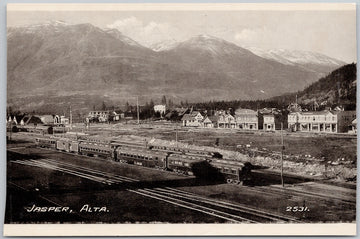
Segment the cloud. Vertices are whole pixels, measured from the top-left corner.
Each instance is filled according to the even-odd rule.
[[[277,26],[275,27],[265,27],[249,28],[245,28],[240,31],[235,32],[233,36],[234,41],[241,46],[257,47],[261,49],[275,49],[279,48],[290,49],[297,49],[298,45],[299,45],[297,39],[299,38],[298,31],[294,30],[289,30],[288,27]],[[298,50],[304,50],[303,48]]]
[[[117,20],[111,24],[106,25],[109,28],[115,28],[127,36],[128,36],[143,45],[148,46],[152,45],[152,44],[164,41],[178,39],[182,35],[180,30],[174,27],[167,23],[161,23],[153,21],[146,23],[140,20],[133,16],[128,18]]]
[[[248,42],[253,40],[259,36],[259,32],[257,30],[251,29],[243,29],[240,33],[236,33],[234,39],[240,42]]]

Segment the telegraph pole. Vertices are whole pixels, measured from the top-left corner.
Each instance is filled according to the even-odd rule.
[[[283,188],[284,186],[283,171],[283,153],[285,146],[284,148],[283,133],[283,123],[281,123],[281,183]]]
[[[138,96],[137,97],[137,124],[139,124],[139,109]]]
[[[70,129],[72,129],[72,109],[70,104]]]
[[[10,128],[9,133],[9,141],[11,141],[12,135],[12,119],[11,119],[9,125]],[[11,118],[11,116],[9,117]]]
[[[176,124],[176,146],[178,149],[178,127]]]

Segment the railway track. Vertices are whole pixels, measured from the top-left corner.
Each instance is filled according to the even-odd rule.
[[[154,188],[132,189],[127,189],[128,191],[150,198],[169,203],[170,204],[206,214],[215,217],[220,218],[228,222],[235,223],[246,223],[269,222],[277,223],[292,222],[297,222],[296,218],[279,215],[257,209],[247,207],[247,206],[204,197],[188,192],[169,187],[163,188]],[[28,166],[37,167],[58,171],[89,180],[110,185],[115,184],[119,184],[125,182],[138,182],[139,180],[119,175],[85,167],[52,159],[44,158],[46,159],[32,160],[22,160],[10,161],[13,163],[20,164]]]
[[[51,159],[42,159],[38,160],[22,160],[10,161],[13,163],[36,167],[45,168],[66,173],[72,175],[87,179],[93,181],[109,185],[117,183],[130,182],[137,182],[138,180],[130,178],[109,173],[104,172],[67,163],[59,162],[55,160]]]
[[[174,202],[179,206],[187,207],[189,204],[196,210],[200,210],[204,211],[208,214],[221,218],[227,218],[228,221],[238,223],[242,222],[249,223],[259,223],[269,222],[273,223],[298,222],[297,218],[274,214],[272,213],[257,209],[250,208],[247,206],[234,203],[226,202],[219,200],[206,198],[195,194],[173,188],[167,187],[165,188],[161,188],[137,190],[131,190],[132,192],[140,194],[144,196],[156,198],[161,200],[165,200],[171,203]]]
[[[266,194],[270,196],[275,195],[273,194],[280,195],[281,195],[285,197],[291,196],[295,201],[299,201],[301,199],[307,198],[313,200],[319,200],[319,199],[327,201],[335,201],[340,203],[347,204],[354,206],[356,206],[356,197],[353,199],[347,199],[339,197],[335,195],[331,195],[327,194],[313,192],[297,189],[292,187],[288,187],[284,188],[272,185],[273,186],[263,187],[256,187],[246,188],[245,190],[260,194]]]

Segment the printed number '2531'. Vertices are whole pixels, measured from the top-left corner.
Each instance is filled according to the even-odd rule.
[[[297,206],[291,207],[293,206],[287,206],[286,209],[286,211],[291,212],[303,212],[310,211],[308,207],[301,206]]]

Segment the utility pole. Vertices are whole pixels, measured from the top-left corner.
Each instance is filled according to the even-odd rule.
[[[10,119],[9,128],[10,126],[9,135],[9,141],[11,141],[12,135],[12,120],[10,115]]]
[[[72,129],[72,109],[70,104],[70,129]]]
[[[283,171],[283,153],[285,146],[284,148],[283,133],[283,123],[281,123],[281,183],[283,188],[284,186]]]
[[[138,96],[137,97],[137,124],[139,124],[139,109]]]
[[[176,124],[176,130],[175,128],[176,132],[176,146],[178,149],[178,127]]]

